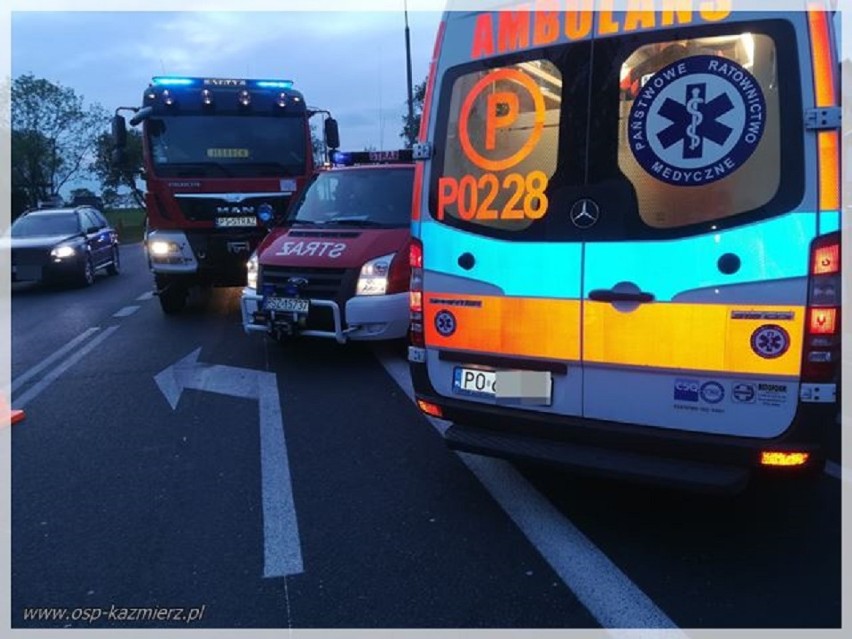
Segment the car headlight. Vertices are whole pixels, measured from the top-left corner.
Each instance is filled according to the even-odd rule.
[[[61,245],[52,249],[50,253],[51,256],[58,259],[67,258],[72,256],[76,254],[76,248],[70,245]]]
[[[153,256],[165,256],[171,253],[180,253],[180,246],[175,242],[160,240],[151,240],[148,245],[148,249]]]
[[[383,295],[387,292],[388,276],[395,253],[390,254],[373,259],[367,262],[362,266],[357,284],[356,295]]]
[[[259,268],[257,254],[254,252],[247,262],[246,266],[247,268],[247,286],[253,289],[257,289],[258,275]]]

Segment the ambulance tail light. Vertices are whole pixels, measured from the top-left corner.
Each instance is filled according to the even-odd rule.
[[[409,336],[411,345],[417,347],[425,347],[425,342],[423,328],[423,306],[422,302],[423,286],[423,250],[422,243],[417,239],[412,238],[409,253],[410,282],[409,286],[410,326]]]
[[[799,466],[806,464],[810,457],[809,452],[797,451],[773,451],[761,451],[760,463],[764,466],[782,467]]]
[[[417,403],[422,412],[426,413],[428,415],[439,418],[443,417],[442,409],[438,405],[418,399]]]
[[[802,369],[802,382],[831,382],[837,378],[840,368],[841,333],[840,328],[841,292],[841,268],[840,233],[833,233],[816,238],[811,244],[810,255],[808,302],[805,319],[805,330]]]
[[[392,294],[403,293],[407,291],[410,282],[409,254],[410,250],[408,245],[404,249],[396,253],[391,263],[388,275],[388,280],[386,294]]]

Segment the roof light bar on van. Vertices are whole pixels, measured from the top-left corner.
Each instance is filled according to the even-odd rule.
[[[814,82],[815,106],[819,108],[835,107],[838,103],[837,77],[831,49],[832,45],[829,28],[830,15],[822,2],[808,2],[808,19]],[[817,133],[818,152],[819,206],[820,210],[840,210],[840,135],[838,130],[824,130]]]
[[[402,163],[413,162],[413,155],[411,149],[402,149],[400,150],[374,151],[361,151],[351,152],[335,151],[332,157],[332,163],[343,166],[349,166],[361,164]]]

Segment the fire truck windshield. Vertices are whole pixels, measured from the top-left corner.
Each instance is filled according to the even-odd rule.
[[[305,174],[307,147],[304,117],[252,117],[225,115],[183,115],[152,118],[147,121],[147,133],[155,175],[162,177],[242,177],[263,175],[272,176],[300,176]]]
[[[333,170],[318,173],[291,211],[290,222],[313,224],[346,224],[356,226],[376,226],[392,228],[402,228],[410,225],[410,210],[413,182],[413,168],[376,167],[368,168]]]

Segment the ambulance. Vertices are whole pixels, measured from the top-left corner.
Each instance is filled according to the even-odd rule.
[[[702,491],[739,492],[757,475],[815,476],[825,467],[827,438],[838,428],[840,361],[840,135],[839,20],[830,7],[812,1],[798,11],[744,11],[729,0],[654,0],[626,4],[643,10],[613,11],[613,2],[582,0],[486,11],[445,11],[438,30],[418,143],[412,214],[409,363],[417,402],[422,412],[451,422],[443,437],[451,449],[552,465],[581,474],[599,474]]]

